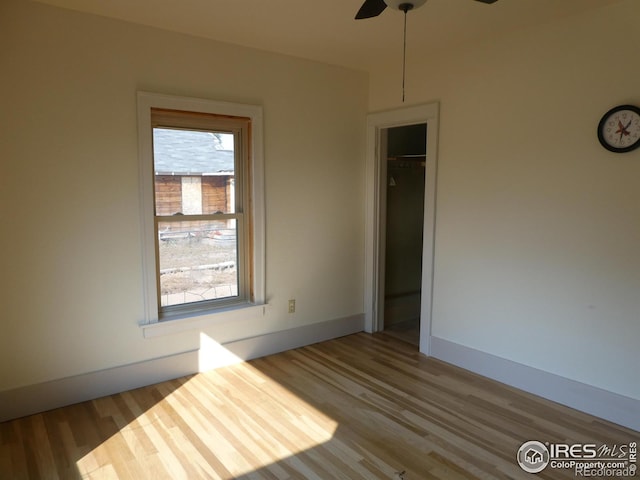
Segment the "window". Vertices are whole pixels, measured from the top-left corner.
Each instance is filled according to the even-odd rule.
[[[205,315],[239,307],[264,303],[264,242],[261,146],[261,107],[140,93],[138,97],[140,161],[143,219],[146,323],[198,314]]]

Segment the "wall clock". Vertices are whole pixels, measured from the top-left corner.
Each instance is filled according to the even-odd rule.
[[[619,105],[606,112],[599,123],[597,131],[598,138],[603,147],[610,151],[617,153],[621,153],[628,152],[640,147],[640,108],[632,105]]]

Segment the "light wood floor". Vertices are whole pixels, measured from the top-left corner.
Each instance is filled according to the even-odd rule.
[[[263,479],[385,479],[574,478],[570,471],[546,471],[537,475],[525,474],[516,463],[516,450],[526,440],[622,444],[638,438],[640,434],[521,392],[419,354],[413,346],[384,335],[355,335],[212,371],[0,424],[0,479],[112,478],[137,480],[218,478]]]

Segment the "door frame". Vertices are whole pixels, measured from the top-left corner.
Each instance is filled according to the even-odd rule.
[[[427,124],[423,240],[420,330],[419,351],[426,355],[430,355],[433,288],[436,201],[437,147],[439,115],[439,102],[432,103],[368,114],[367,119],[366,188],[365,223],[365,287],[364,291],[365,313],[364,328],[366,332],[373,333],[383,330],[384,275],[386,196],[386,159],[381,158],[382,152],[386,152],[386,140],[385,129],[418,124]]]

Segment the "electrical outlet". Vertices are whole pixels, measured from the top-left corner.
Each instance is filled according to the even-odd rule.
[[[295,299],[290,299],[288,303],[288,313],[295,313],[295,307],[296,307],[295,303],[296,303]]]

